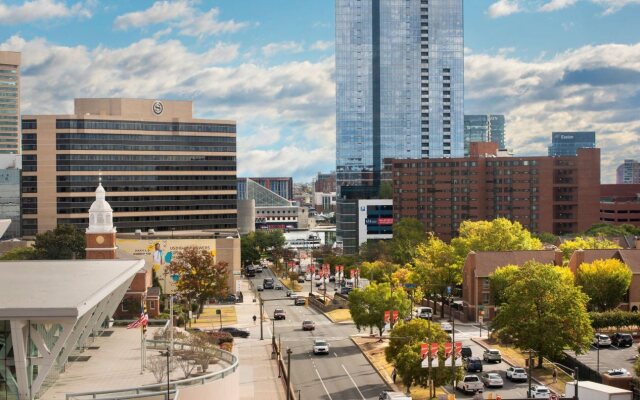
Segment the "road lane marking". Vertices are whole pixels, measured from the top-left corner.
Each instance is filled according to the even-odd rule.
[[[347,375],[362,398],[362,400],[366,400],[366,399],[361,392],[358,387],[356,383],[352,377],[349,373],[344,365],[345,364],[341,364]]]
[[[329,400],[333,400],[327,389],[327,388],[324,383],[324,382],[321,377],[317,368],[315,368],[315,362],[314,364],[314,368],[318,377],[319,378],[323,388],[324,388],[325,392],[329,398]]]
[[[336,352],[334,352],[334,355],[337,359],[338,356]]]

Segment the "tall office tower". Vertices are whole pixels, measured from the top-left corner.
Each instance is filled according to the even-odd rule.
[[[596,146],[595,132],[552,132],[552,143],[548,150],[548,156],[576,156],[578,148],[595,148]]]
[[[631,159],[627,159],[621,164],[617,167],[616,182],[618,184],[640,184],[640,163],[636,160]]]
[[[505,148],[504,136],[505,132],[505,119],[504,115],[464,115],[464,144],[465,156],[469,156],[470,142],[493,142],[497,144],[500,150]]]
[[[336,144],[338,200],[337,234],[343,241],[344,251],[350,254],[357,251],[357,218],[354,201],[377,195],[384,159],[462,157],[464,152],[463,117],[463,0],[336,0]]]
[[[4,51],[0,51],[0,154],[20,154],[20,123],[19,119],[20,111],[20,73],[19,69],[21,61],[21,53],[17,52]]]
[[[110,205],[113,209],[113,223],[120,232],[133,232],[137,230],[178,231],[210,229],[235,231],[237,227],[236,123],[228,120],[193,119],[191,101],[158,101],[143,99],[75,99],[75,110],[73,115],[38,115],[22,117],[23,142],[24,146],[22,184],[23,235],[32,235],[52,229],[60,224],[70,223],[86,229],[88,222],[87,211],[95,199],[94,193],[100,175]]]

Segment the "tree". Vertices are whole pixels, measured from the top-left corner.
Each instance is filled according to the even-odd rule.
[[[35,249],[31,246],[24,247],[16,247],[8,251],[1,256],[0,255],[0,260],[5,261],[31,260],[36,259],[36,253]]]
[[[554,244],[557,242],[557,238],[554,234],[547,232],[541,232],[539,233],[533,234],[534,237],[538,239],[543,243],[548,244]]]
[[[33,246],[35,250],[35,259],[42,260],[81,259],[85,259],[85,254],[86,242],[84,233],[77,229],[75,225],[69,224],[57,225],[56,229],[41,233],[36,235],[35,242]]]
[[[171,261],[168,267],[169,274],[174,275],[178,275],[178,279],[176,283],[176,290],[178,294],[186,298],[191,303],[194,299],[200,305],[199,310],[203,310],[204,305],[209,298],[216,297],[224,297],[227,293],[228,289],[226,284],[228,275],[227,264],[223,262],[215,263],[213,255],[209,251],[199,249],[196,247],[185,247],[182,251],[176,254]]]
[[[397,310],[399,320],[402,320],[411,313],[411,303],[404,290],[392,290],[388,283],[372,283],[363,289],[354,289],[349,296],[349,308],[354,322],[359,330],[366,327],[378,328],[380,339],[385,325],[384,316],[385,311]]]
[[[390,181],[383,181],[380,183],[379,192],[379,198],[382,199],[393,199],[393,189],[392,185]]]
[[[567,262],[575,251],[580,249],[584,250],[591,249],[620,249],[619,245],[601,236],[599,237],[581,237],[579,236],[575,238],[576,239],[564,241],[559,247],[563,254],[563,259]]]
[[[368,240],[368,241],[359,246],[359,257],[360,261],[367,261],[371,262],[376,261],[390,261],[388,255],[387,246],[387,242],[383,240]]]
[[[594,236],[599,237],[603,236],[608,237],[617,237],[631,235],[635,236],[640,235],[640,228],[630,224],[615,225],[607,223],[599,223],[593,225],[583,233],[587,236]]]
[[[461,264],[456,256],[455,250],[452,246],[445,243],[431,233],[427,242],[418,245],[413,263],[415,267],[416,280],[421,287],[424,293],[432,294],[439,294],[443,303],[449,287],[453,288],[462,282],[462,271]],[[441,311],[441,317],[444,317],[444,305]]]
[[[578,268],[576,279],[577,285],[582,287],[582,290],[590,299],[588,303],[590,310],[599,311],[605,311],[617,308],[622,301],[631,283],[632,273],[628,266],[619,260],[615,259],[608,259],[606,260],[596,260],[591,263],[583,263]]]
[[[386,282],[391,282],[391,277],[392,273],[396,271],[400,266],[383,261],[375,261],[373,262],[363,262],[360,267],[361,269],[360,273],[360,277],[368,279],[371,281],[379,283]]]
[[[496,269],[489,277],[490,292],[491,294],[493,305],[499,306],[505,302],[505,292],[513,280],[519,269],[519,267],[515,265],[508,265]]]
[[[566,267],[561,267],[529,261],[517,270],[504,293],[505,301],[501,305],[492,325],[499,336],[511,340],[517,348],[524,350],[532,349],[537,352],[539,368],[544,357],[552,358],[560,356],[564,349],[568,348],[578,353],[585,351],[589,348],[593,334],[590,319],[586,309],[588,298],[573,282],[571,274]]]
[[[405,218],[393,225],[393,237],[386,246],[393,262],[397,264],[404,265],[410,262],[415,255],[415,251],[418,244],[426,240],[427,238],[423,224],[418,220],[411,218]]]
[[[254,231],[250,233],[241,237],[241,259],[242,265],[255,264],[260,261],[261,255],[256,243]]]
[[[450,341],[449,337],[443,330],[439,324],[431,323],[421,319],[414,319],[406,323],[400,324],[390,332],[389,346],[385,350],[385,357],[388,362],[394,364],[404,384],[407,388],[415,384],[423,386],[427,385],[429,369],[421,367],[422,358],[420,344],[425,343],[438,343],[440,350],[440,357],[441,361],[439,365],[443,365],[443,344]],[[451,380],[451,367],[443,367],[432,368],[431,375],[436,386],[444,385]]]
[[[451,245],[456,249],[456,254],[463,263],[470,251],[497,251],[520,250],[535,250],[542,249],[542,243],[528,231],[518,222],[512,222],[504,218],[498,218],[491,221],[465,221],[460,225],[459,236],[451,241]]]

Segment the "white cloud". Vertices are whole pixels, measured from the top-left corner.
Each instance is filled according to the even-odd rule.
[[[64,2],[53,0],[34,0],[32,1],[26,1],[20,5],[8,5],[0,2],[0,23],[9,24],[29,23],[38,20],[42,20],[71,17],[75,16],[80,17],[91,17],[91,12],[88,6],[79,1],[68,7]]]
[[[640,0],[590,0],[606,8],[604,12],[605,15],[614,13],[618,11],[624,7],[628,5],[636,5],[640,4]]]
[[[465,113],[505,113],[507,118],[507,146],[520,154],[545,155],[552,131],[596,130],[598,146],[602,148],[602,182],[614,182],[615,166],[624,158],[637,158],[637,144],[640,137],[640,115],[636,112],[640,104],[640,44],[624,45],[611,44],[596,46],[587,46],[565,52],[543,60],[523,61],[508,54],[470,54],[465,61]]]
[[[273,66],[266,66],[243,60],[238,50],[238,45],[220,42],[201,52],[191,51],[178,40],[143,39],[124,47],[115,48],[54,45],[43,39],[27,40],[19,36],[13,36],[0,45],[0,50],[22,51],[23,56],[21,104],[23,114],[56,114],[72,112],[74,97],[124,97],[178,99],[193,100],[195,116],[203,118],[232,119],[238,122],[239,172],[260,176],[275,173],[294,176],[298,179],[309,180],[317,171],[335,168],[335,84],[333,80],[334,57],[328,57],[316,62],[288,62]]]
[[[233,20],[222,21],[218,20],[220,12],[218,8],[212,8],[204,13],[194,6],[195,1],[185,0],[178,0],[176,1],[157,1],[150,7],[144,10],[129,13],[118,16],[114,23],[115,28],[123,30],[130,28],[140,28],[153,25],[168,23],[170,27],[176,28],[181,35],[199,37],[203,37],[225,33],[230,33],[235,32],[249,25],[244,22],[236,22]]]
[[[305,50],[302,44],[294,41],[285,41],[287,42],[270,43],[262,47],[262,52],[265,57],[270,57],[280,53],[299,53]]]
[[[314,42],[310,47],[311,50],[316,50],[323,51],[329,49],[334,46],[333,42],[329,41],[317,40],[319,41]]]
[[[520,5],[518,0],[498,0],[490,6],[488,10],[488,14],[493,18],[497,18],[507,16],[521,11]]]
[[[578,1],[576,0],[551,0],[547,3],[542,5],[539,9],[539,11],[545,12],[549,12],[558,10],[563,9],[569,7],[573,5]]]

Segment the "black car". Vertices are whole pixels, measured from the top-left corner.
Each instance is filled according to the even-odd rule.
[[[614,345],[618,347],[631,347],[633,344],[633,338],[630,334],[626,333],[616,333],[610,336],[612,345]]]
[[[483,370],[482,360],[478,357],[470,357],[463,360],[463,365],[464,367],[467,372],[482,372]]]
[[[224,327],[219,330],[221,332],[226,332],[230,334],[234,337],[238,337],[247,338],[250,334],[251,333],[247,330],[233,327]]]
[[[461,355],[463,359],[465,359],[471,357],[472,357],[472,350],[470,346],[462,346],[461,351]]]

